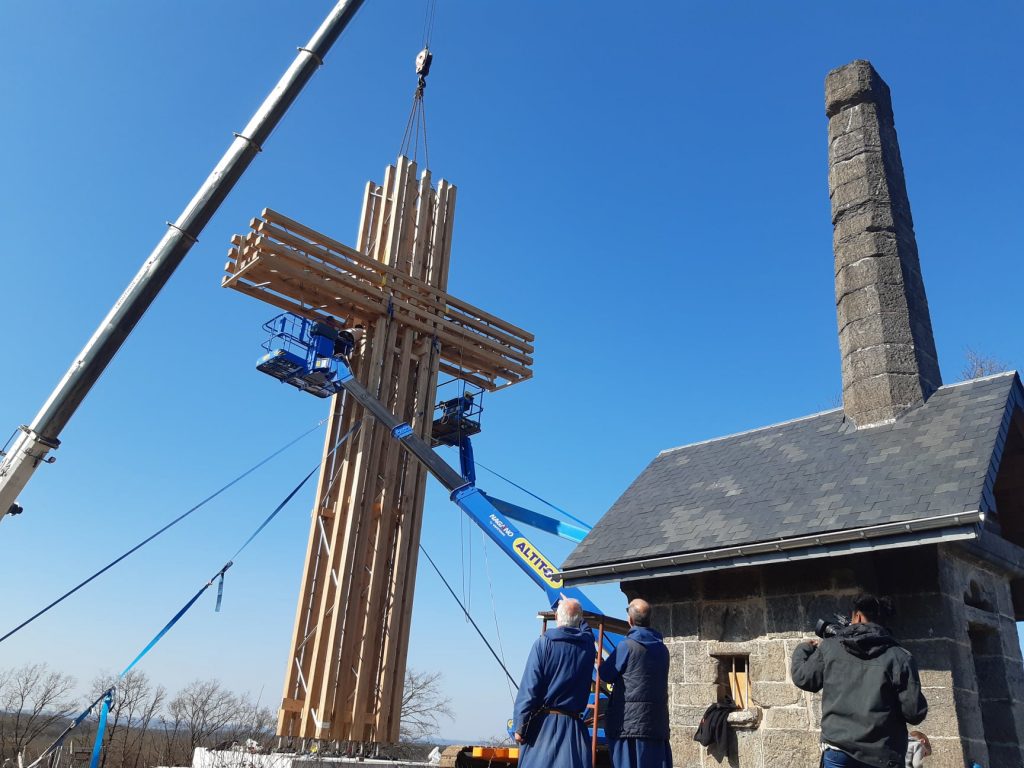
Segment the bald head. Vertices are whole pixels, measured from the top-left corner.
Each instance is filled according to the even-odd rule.
[[[578,600],[571,598],[563,598],[559,603],[556,610],[556,619],[558,627],[579,627],[582,620],[582,606]]]
[[[627,614],[631,624],[637,627],[649,627],[651,609],[649,603],[642,599],[637,598],[631,601],[627,608]]]

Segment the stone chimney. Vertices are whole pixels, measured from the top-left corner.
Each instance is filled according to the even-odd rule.
[[[842,363],[843,399],[846,417],[859,428],[890,422],[910,408],[925,401],[942,384],[896,132],[889,88],[868,61],[858,60],[830,72],[826,78],[826,114],[829,119],[829,181],[834,238],[836,302]]]

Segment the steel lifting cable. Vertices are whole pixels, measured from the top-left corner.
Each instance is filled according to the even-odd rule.
[[[318,462],[316,466],[294,487],[235,552],[232,556],[172,617],[122,671],[116,679],[114,685],[110,686],[70,723],[54,742],[50,744],[28,768],[34,768],[61,746],[68,735],[85,720],[97,705],[101,705],[100,716],[89,768],[98,768],[107,716],[118,684],[196,603],[203,594],[218,580],[221,585],[225,574],[237,558],[320,469],[322,463]],[[360,420],[340,438],[327,455],[332,456],[361,425]],[[218,605],[221,600],[218,593]]]
[[[318,429],[327,419],[323,419],[307,431],[292,440],[237,476],[195,505],[138,543],[51,602],[43,608],[0,637],[0,644],[48,612],[81,589],[155,539],[236,484]]]
[[[424,39],[423,43],[425,48],[429,47],[436,17],[437,4],[437,0],[427,0],[425,5],[424,26]]]
[[[422,545],[421,543],[419,548],[442,581],[463,612],[467,620],[471,624],[501,668],[512,685],[518,690],[519,687],[503,661],[496,652],[468,611],[438,567]]]
[[[477,461],[476,465],[527,494],[573,521],[583,526],[589,531],[592,526],[559,507],[492,469]]]
[[[501,657],[502,662],[505,663],[505,657],[502,640],[500,626],[496,609],[496,604],[493,591],[493,584],[489,567],[489,559],[487,553],[488,540],[485,533],[482,529],[480,532],[482,542],[482,546],[487,584],[495,627],[498,647]],[[510,697],[513,701],[515,697],[509,685],[508,690]]]
[[[426,78],[430,71],[433,55],[430,49],[430,42],[436,19],[437,0],[427,0],[424,22],[423,47],[416,59],[417,86],[414,92],[412,104],[400,148],[400,154],[408,156],[409,150],[412,149],[412,159],[417,162],[420,140],[422,138],[426,167],[430,166],[424,94]]]
[[[0,457],[6,454],[7,449],[17,434],[19,430],[16,428],[0,450]]]

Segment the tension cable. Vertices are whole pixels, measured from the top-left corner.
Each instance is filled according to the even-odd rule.
[[[24,621],[0,637],[1,643],[49,611],[107,571],[180,522],[252,473],[319,428],[327,419],[323,419],[307,431],[292,440],[234,478],[210,495],[144,539],[53,601]]]
[[[420,549],[444,584],[463,612],[466,618],[471,624],[501,668],[512,685],[518,690],[519,687],[516,681],[510,673],[505,664],[481,630],[438,567],[422,545],[420,543]]]

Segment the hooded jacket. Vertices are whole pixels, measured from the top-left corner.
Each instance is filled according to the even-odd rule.
[[[660,633],[647,627],[633,627],[617,646],[614,654],[601,664],[601,680],[614,685],[605,718],[605,731],[609,738],[635,738],[667,740],[669,736],[668,693],[669,654]]]
[[[920,723],[927,714],[927,703],[921,691],[919,675],[913,658],[881,625],[862,623],[842,628],[835,636],[823,640],[816,649],[807,643],[800,644],[793,652],[791,671],[794,684],[803,690],[822,693],[821,737],[823,742],[847,753],[856,759],[879,768],[896,768],[904,765],[908,742],[907,725]]]

